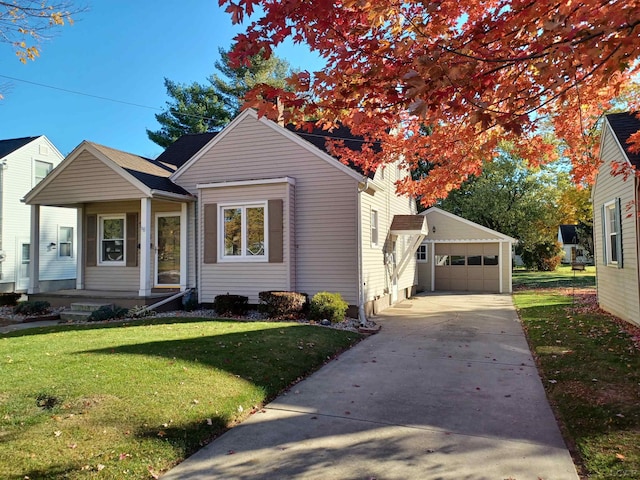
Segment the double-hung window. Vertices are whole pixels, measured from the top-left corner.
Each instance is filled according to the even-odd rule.
[[[622,267],[621,222],[620,202],[617,198],[616,200],[604,204],[602,213],[603,231],[603,236],[604,256],[605,264],[615,266]]]
[[[257,204],[220,206],[222,226],[222,233],[221,258],[229,260],[267,261],[266,203],[258,203]]]
[[[371,210],[371,242],[372,246],[377,246],[378,244],[378,211],[376,210]]]
[[[118,215],[116,216],[101,216],[99,222],[99,239],[100,243],[99,250],[99,263],[109,265],[125,265],[125,240],[126,236],[125,229],[125,215]]]
[[[59,226],[58,243],[58,256],[61,258],[71,258],[73,255],[73,227]]]
[[[49,162],[39,161],[41,160],[34,160],[34,185],[36,185],[42,181],[51,171],[53,168],[53,164]]]

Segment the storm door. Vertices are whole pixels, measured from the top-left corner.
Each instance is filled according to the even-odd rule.
[[[181,227],[180,214],[174,213],[169,214],[158,214],[156,218],[156,286],[170,286],[174,287],[180,285],[180,267],[181,263],[180,232]]]

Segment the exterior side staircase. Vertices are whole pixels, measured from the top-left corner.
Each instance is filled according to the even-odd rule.
[[[104,306],[112,307],[113,309],[114,305],[110,303],[84,302],[78,302],[74,303],[71,303],[71,310],[64,310],[60,312],[60,319],[63,321],[83,321],[87,320],[91,313],[99,309]]]

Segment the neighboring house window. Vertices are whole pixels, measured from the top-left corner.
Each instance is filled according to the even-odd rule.
[[[34,166],[34,185],[36,185],[46,177],[53,168],[53,164],[52,163],[36,160],[35,159]]]
[[[101,216],[99,221],[100,229],[99,237],[100,241],[99,260],[101,264],[125,265],[125,215],[120,216]]]
[[[606,265],[614,265],[622,268],[621,233],[620,201],[618,199],[607,203],[603,207],[603,235],[604,257]]]
[[[378,211],[372,209],[371,214],[371,244],[373,245],[377,245],[378,243]]]
[[[416,253],[416,260],[420,262],[426,262],[428,261],[427,252],[427,245],[420,245],[417,250]]]
[[[253,204],[255,205],[225,206],[221,207],[222,230],[223,234],[221,238],[223,243],[221,246],[222,258],[228,259],[261,260],[267,260],[266,220],[265,216],[266,204]]]
[[[73,255],[73,227],[67,227],[62,226],[59,227],[58,244],[58,256],[61,257],[71,258]]]

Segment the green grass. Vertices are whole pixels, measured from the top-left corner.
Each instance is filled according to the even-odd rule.
[[[573,271],[570,266],[561,266],[556,271],[548,272],[544,272],[521,270],[515,270],[513,274],[513,286],[515,290],[530,288],[534,288],[583,287],[595,287],[595,266],[587,266],[584,271]]]
[[[595,293],[580,294],[573,298],[556,290],[526,290],[515,294],[514,299],[524,325],[532,351],[536,356],[548,396],[558,415],[568,443],[578,464],[589,479],[640,479],[640,356],[632,336],[640,334],[640,330],[599,311],[595,303]]]
[[[192,319],[147,320],[126,324],[36,329],[2,335],[0,343],[0,479],[69,478],[73,479],[98,477],[103,479],[150,478],[170,468],[296,381],[360,339],[360,334],[294,323],[207,321]]]

